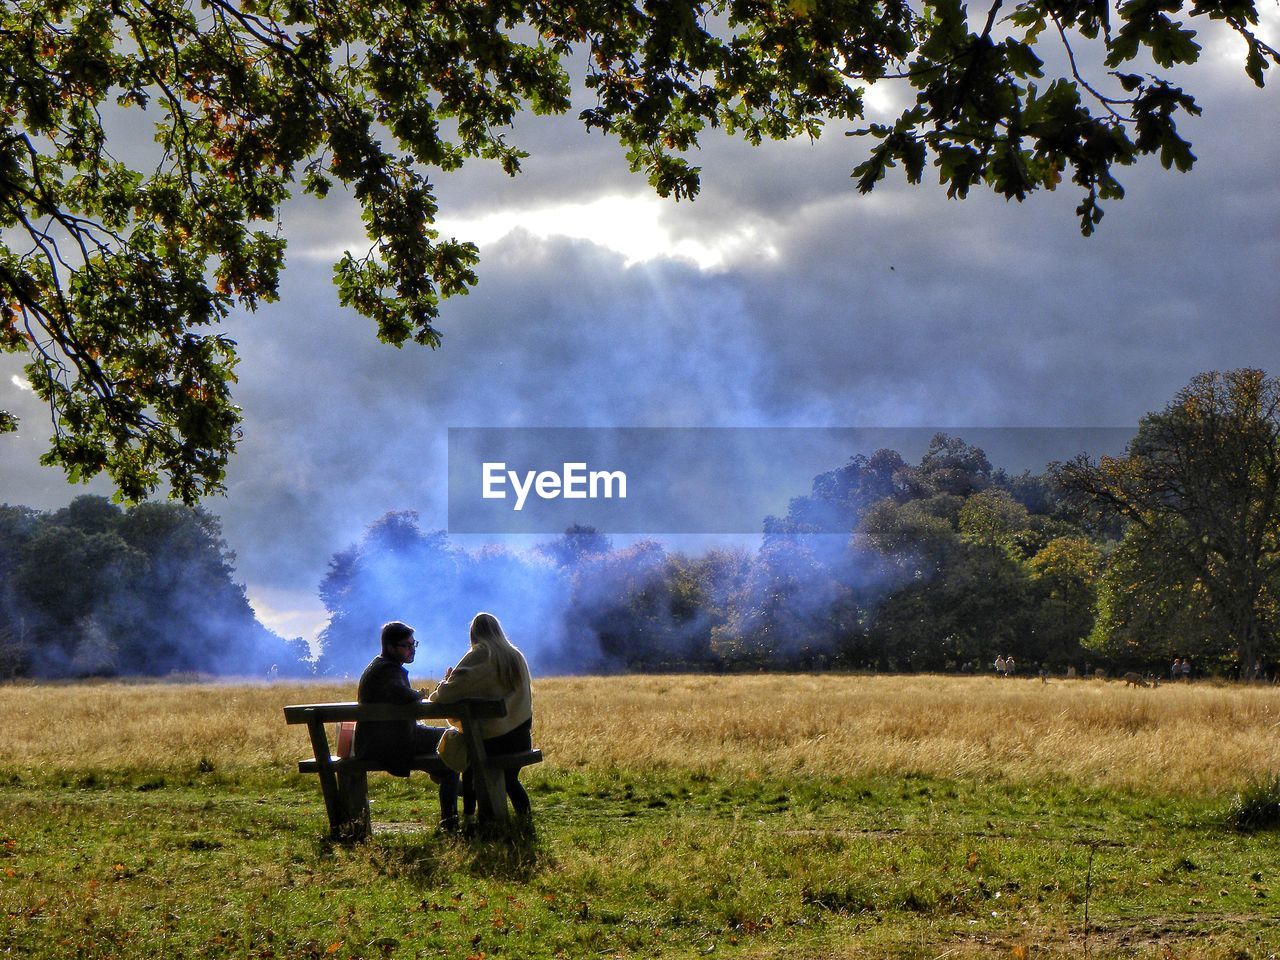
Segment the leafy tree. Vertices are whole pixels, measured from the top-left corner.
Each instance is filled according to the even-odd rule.
[[[573,579],[571,598],[566,617],[570,645],[579,655],[583,667],[611,669],[643,669],[666,659],[671,603],[670,588],[667,578],[667,556],[662,544],[653,540],[642,540],[623,549],[595,555],[577,569]]]
[[[1016,558],[1018,552],[1018,536],[1031,528],[1031,519],[1027,510],[1003,490],[989,489],[971,495],[966,499],[957,519],[958,532],[961,540],[972,544],[1000,548]]]
[[[992,662],[997,655],[1014,655],[1019,662],[1061,665],[1077,656],[1092,624],[1099,551],[1077,528],[1057,516],[1052,495],[1040,495],[1047,484],[1027,473],[1012,480],[993,468],[982,451],[958,438],[938,434],[919,464],[905,471],[912,499],[884,499],[867,512],[856,538],[878,554],[886,574],[879,595],[869,599],[867,650],[881,667],[939,669]],[[1033,513],[1010,491],[1018,491],[1041,512]]]
[[[111,619],[121,626],[132,625],[127,614],[127,587],[147,571],[146,555],[131,547],[114,532],[86,533],[75,527],[54,522],[45,524],[27,545],[15,574],[15,585],[37,621],[51,651],[70,655],[79,641],[78,623],[82,625],[115,612]]]
[[[74,528],[87,535],[109,533],[116,533],[119,529],[124,514],[120,507],[100,496],[81,496],[74,499],[67,507],[57,510],[50,519],[55,524]]]
[[[146,665],[146,672],[196,671],[262,676],[274,665],[279,673],[299,673],[298,650],[258,623],[242,585],[235,580],[234,556],[223,538],[219,520],[208,512],[171,503],[144,503],[128,510],[117,525],[119,538],[147,557],[146,571],[133,592],[133,616],[139,625],[134,632],[120,641],[123,662]]]
[[[937,495],[900,504],[892,501],[882,501],[869,511],[859,530],[859,537],[868,545],[889,558],[895,575],[901,581],[928,581],[941,574],[963,546],[956,529],[963,502],[961,498],[949,495]]]
[[[764,544],[752,563],[740,591],[734,596],[727,621],[714,635],[716,653],[727,660],[747,665],[777,668],[810,668],[826,662],[846,646],[850,634],[855,632],[857,607],[850,597],[852,583],[836,575],[836,569],[816,555],[805,537],[776,538]]]
[[[612,548],[612,542],[608,536],[599,532],[596,528],[578,524],[573,524],[557,539],[536,545],[535,549],[558,566],[569,568],[576,567],[589,557],[608,553]]]
[[[444,531],[421,531],[416,511],[390,512],[372,523],[358,542],[334,555],[320,587],[320,596],[331,617],[320,636],[319,672],[332,675],[357,674],[378,651],[379,629],[387,620],[400,619],[414,626],[419,645],[416,670],[438,675],[468,649],[467,625],[476,613],[485,609],[498,615],[512,641],[523,647],[535,670],[576,666],[566,651],[563,619],[569,593],[567,574],[543,557],[526,557],[493,545],[469,554],[451,543]]]
[[[613,669],[673,671],[719,667],[722,658],[713,649],[712,635],[727,619],[730,599],[748,561],[742,552],[714,550],[695,558],[665,551],[656,541],[642,541],[621,550],[595,554],[574,573],[570,602],[563,612],[568,639],[566,650],[574,659],[565,659],[575,669]]]
[[[713,549],[694,558],[678,554],[669,556],[667,576],[670,583],[673,658],[687,665],[724,666],[725,658],[716,638],[725,636],[732,614],[732,605],[742,592],[750,573],[752,558],[742,549]]]
[[[439,345],[438,304],[474,285],[475,245],[437,235],[433,176],[479,156],[514,174],[524,154],[505,138],[518,111],[565,112],[570,106],[570,63],[583,64],[594,103],[580,114],[587,128],[617,137],[631,162],[663,196],[694,197],[700,172],[684,158],[707,127],[722,127],[751,141],[819,134],[826,123],[861,119],[865,84],[898,79],[910,85],[914,98],[895,122],[867,127],[870,155],[853,169],[859,191],[868,192],[897,163],[917,183],[931,161],[952,198],[980,184],[1017,200],[1069,177],[1085,194],[1078,211],[1086,234],[1102,217],[1101,201],[1123,195],[1114,172],[1148,154],[1182,171],[1195,161],[1177,120],[1200,111],[1191,95],[1154,73],[1198,60],[1197,33],[1177,17],[1216,21],[1244,38],[1244,71],[1257,85],[1280,55],[1256,36],[1257,0],[1128,0],[1118,5],[1070,0],[996,0],[972,13],[957,0],[728,0],[634,4],[477,0],[431,5],[399,0],[13,0],[0,8],[0,349],[29,355],[28,379],[53,410],[55,434],[45,462],[63,465],[73,480],[105,471],[129,500],[144,497],[164,481],[187,503],[220,488],[241,422],[230,391],[238,356],[217,325],[236,307],[249,310],[276,298],[286,243],[277,222],[285,201],[298,191],[322,198],[338,183],[360,203],[370,246],[344,255],[334,268],[339,301],[371,319],[384,342]],[[1066,71],[1046,75],[1044,45],[1065,46]],[[131,135],[141,116],[155,128],[149,157]],[[1085,76],[1076,67],[1100,61],[1110,73]]]
[[[40,519],[38,512],[26,507],[0,504],[0,679],[24,674],[29,670],[31,657],[31,625],[26,616],[15,581],[15,574],[27,545],[38,530]]]
[[[1087,639],[1088,648],[1112,661],[1127,665],[1146,666],[1194,652],[1198,657],[1220,661],[1232,655],[1229,639],[1222,633],[1203,583],[1183,576],[1179,568],[1168,563],[1166,546],[1141,525],[1133,524],[1101,570],[1097,585],[1097,616]],[[1269,619],[1274,628],[1274,611]]]
[[[465,629],[464,612],[452,610],[467,559],[464,552],[450,544],[444,531],[422,532],[416,511],[390,512],[370,525],[359,543],[335,555],[320,588],[320,596],[331,618],[319,637],[322,647],[320,671],[339,674],[359,671],[377,652],[380,625],[391,620],[402,620],[416,627],[421,648],[419,658],[425,667],[452,663],[460,654]]]
[[[998,469],[996,473],[997,486],[1006,491],[1017,502],[1027,509],[1028,513],[1035,515],[1048,516],[1057,514],[1061,510],[1060,497],[1055,486],[1050,478],[1042,474],[1032,474],[1029,470],[1012,476]]]
[[[1077,660],[1082,652],[1082,645],[1095,629],[1095,617],[1099,578],[1104,564],[1101,548],[1086,537],[1078,535],[1057,536],[1027,560],[1035,606],[1030,629],[1034,637],[1036,657],[1049,664],[1060,666]]]
[[[993,481],[993,468],[984,451],[959,438],[939,433],[933,437],[919,465],[906,471],[904,478],[913,497],[921,497],[938,494],[962,497],[989,487]]]
[[[903,477],[909,470],[899,453],[893,450],[881,449],[868,457],[861,454],[853,456],[843,467],[815,476],[809,496],[792,498],[785,518],[766,517],[764,528],[766,540],[777,535],[820,534],[838,534],[845,540],[868,509],[884,498],[902,498],[907,493]]]
[[[992,487],[973,494],[965,499],[957,519],[957,530],[962,540],[970,544],[1001,548],[1015,563],[1026,564],[1052,543],[1064,539],[1073,542],[1082,536],[1081,528],[1055,516],[1032,513],[1003,488]]]
[[[997,654],[1013,654],[1022,660],[1035,659],[1031,619],[1033,604],[1027,572],[1016,557],[1007,528],[987,520],[1000,515],[991,509],[993,503],[1010,512],[1018,506],[1006,498],[975,494],[965,500],[944,494],[902,504],[882,502],[869,514],[861,535],[880,552],[890,574],[882,594],[872,606],[870,632],[876,661],[884,668],[937,669],[992,661]],[[969,509],[970,502],[982,497],[978,509]]]
[[[1203,373],[1192,380],[1163,411],[1145,416],[1124,457],[1103,457],[1096,463],[1083,456],[1056,468],[1064,487],[1121,516],[1143,533],[1128,543],[1150,553],[1148,557],[1129,549],[1110,582],[1108,623],[1132,623],[1136,610],[1156,611],[1180,597],[1181,619],[1211,619],[1218,645],[1230,649],[1241,666],[1250,667],[1260,653],[1272,653],[1275,642],[1274,600],[1280,568],[1280,382],[1255,369]],[[1139,604],[1125,606],[1120,600],[1126,590],[1147,594]]]
[[[0,673],[34,673],[45,676],[129,673],[153,675],[181,671],[262,675],[273,663],[284,675],[300,673],[299,651],[259,624],[240,585],[234,581],[233,560],[214,516],[175,504],[144,504],[124,511],[101,497],[84,496],[50,515],[22,508],[0,507],[0,642]]]

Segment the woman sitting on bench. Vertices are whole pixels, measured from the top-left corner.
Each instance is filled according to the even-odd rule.
[[[469,698],[495,698],[505,700],[507,711],[505,717],[473,721],[479,724],[486,754],[491,756],[532,750],[531,737],[532,714],[530,673],[524,656],[507,638],[497,618],[482,611],[474,617],[470,627],[470,649],[456,666],[447,670],[444,678],[428,699],[442,704]],[[531,807],[528,795],[519,781],[519,769],[507,769],[505,773],[505,788],[517,815],[529,815]],[[475,812],[476,802],[473,771],[469,769],[462,776],[463,811],[468,817]]]

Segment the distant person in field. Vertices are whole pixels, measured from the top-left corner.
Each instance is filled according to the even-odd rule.
[[[1191,664],[1189,658],[1183,658],[1181,668],[1182,680],[1189,682],[1191,677]]]
[[[429,699],[440,704],[471,698],[503,699],[508,711],[504,717],[471,721],[479,724],[486,755],[510,754],[531,750],[532,702],[530,673],[524,656],[507,638],[499,621],[489,613],[481,612],[474,617],[470,627],[470,649],[455,667],[449,669]],[[505,787],[516,813],[522,816],[529,815],[531,808],[529,796],[519,781],[519,769],[505,770]],[[469,769],[462,775],[464,814],[470,816],[475,812],[474,771]]]
[[[1010,656],[1005,658],[1005,672],[1007,676],[1013,676],[1016,671],[1016,666],[1014,657]]]
[[[1170,676],[1171,680],[1176,682],[1181,676],[1181,658],[1175,658],[1170,669]]]
[[[1003,677],[1006,673],[1006,662],[1002,655],[998,655],[994,663],[994,668],[997,675]]]
[[[415,659],[417,644],[412,627],[398,621],[390,621],[383,626],[381,632],[381,652],[367,667],[360,678],[357,698],[360,703],[412,704],[422,701],[425,694],[410,687],[406,666]],[[408,776],[410,759],[416,755],[434,753],[445,729],[407,721],[362,721],[357,724],[354,746],[355,757],[374,759],[386,764],[390,773],[397,776]],[[447,831],[456,830],[459,824],[457,806],[460,778],[452,771],[431,777],[439,784],[440,828]]]

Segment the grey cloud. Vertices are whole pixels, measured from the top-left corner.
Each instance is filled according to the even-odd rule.
[[[444,442],[447,426],[666,424],[712,425],[734,421],[753,406],[754,370],[768,349],[742,329],[743,304],[732,285],[677,263],[624,268],[619,257],[582,242],[540,242],[516,235],[486,251],[484,282],[474,295],[446,305],[445,346],[437,353],[411,346],[399,351],[375,343],[368,323],[334,307],[319,264],[299,263],[290,272],[284,304],[233,325],[244,356],[237,396],[246,409],[246,435],[232,469],[224,520],[246,578],[290,585],[315,584],[330,554],[354,540],[364,526],[389,509],[419,509],[427,527],[445,524]]]
[[[21,418],[17,434],[0,435],[0,503],[21,504],[40,509],[63,507],[74,496],[84,493],[109,495],[113,488],[101,477],[87,485],[68,486],[61,470],[40,466],[38,460],[49,448],[52,431],[48,407],[30,391],[16,386],[10,379],[15,376],[25,383],[23,368],[26,362],[23,357],[11,355],[0,355],[0,407]]]

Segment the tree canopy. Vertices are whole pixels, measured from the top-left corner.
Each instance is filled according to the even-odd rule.
[[[845,132],[867,135],[872,149],[852,172],[865,193],[897,164],[917,183],[931,161],[950,197],[963,197],[976,184],[1019,200],[1068,176],[1084,193],[1078,213],[1087,234],[1102,217],[1101,201],[1123,195],[1115,170],[1155,153],[1166,168],[1188,169],[1195,159],[1176,122],[1199,109],[1192,96],[1155,72],[1197,60],[1196,32],[1178,17],[1219,22],[1243,38],[1243,71],[1259,86],[1278,53],[1255,36],[1255,0],[1087,0],[997,0],[973,12],[955,0],[737,0],[665,3],[365,0],[11,0],[0,11],[0,348],[29,355],[28,379],[52,412],[55,436],[44,462],[63,466],[73,480],[107,472],[126,500],[142,499],[163,483],[187,503],[220,488],[241,427],[230,386],[235,381],[236,346],[218,327],[233,308],[250,310],[277,297],[286,243],[279,217],[283,202],[298,192],[322,198],[338,183],[360,204],[370,244],[334,265],[339,301],[371,319],[382,341],[439,345],[439,303],[475,284],[476,246],[437,234],[433,174],[485,157],[514,175],[524,154],[506,138],[519,111],[566,113],[577,65],[595,102],[579,115],[587,128],[614,136],[660,195],[689,198],[699,190],[699,169],[685,157],[707,127],[721,127],[750,141],[818,134],[830,120],[853,125],[863,116],[865,85],[895,79],[910,84],[914,99],[895,122]],[[1045,45],[1051,41],[1064,70],[1045,73]],[[154,128],[150,151],[131,134],[140,123]],[[14,416],[0,412],[0,431],[15,429]],[[1078,63],[1106,64],[1087,77]]]
[[[1161,630],[1197,638],[1211,637],[1213,646],[1233,653],[1242,669],[1249,670],[1258,655],[1274,653],[1280,568],[1280,382],[1255,368],[1202,374],[1193,379],[1164,410],[1145,416],[1124,458],[1103,457],[1096,463],[1083,456],[1057,469],[1061,484],[1130,522],[1130,533],[1103,594],[1103,623],[1129,639]]]
[[[443,667],[461,642],[459,628],[479,609],[495,610],[538,671],[636,671],[855,668],[976,670],[1000,654],[1055,670],[1084,659],[1080,643],[1091,631],[1101,549],[1058,513],[1061,503],[1046,486],[1031,510],[1015,497],[1035,485],[1028,474],[1012,478],[992,466],[981,448],[939,433],[916,465],[890,449],[853,457],[843,466],[815,477],[809,494],[791,499],[786,517],[767,517],[758,551],[713,549],[694,556],[672,551],[652,539],[617,547],[593,528],[578,526],[521,554],[493,546],[474,553],[452,545],[443,531],[422,532],[413,513],[390,513],[369,527],[362,539],[334,556],[320,592],[331,617],[322,637],[321,672],[355,672],[371,656],[380,623],[401,616],[418,628],[421,670]],[[1127,664],[1143,665],[1149,653],[1127,653]]]
[[[130,674],[160,675],[189,671],[262,676],[267,673],[300,674],[308,651],[305,642],[285,640],[266,629],[256,617],[234,575],[234,558],[222,537],[219,521],[204,511],[175,504],[149,503],[123,510],[101,497],[83,495],[64,508],[48,514],[0,503],[0,679],[20,674],[48,677]]]

